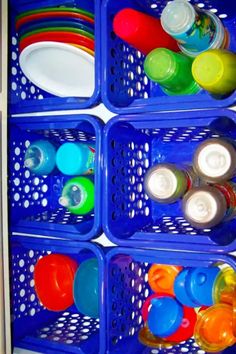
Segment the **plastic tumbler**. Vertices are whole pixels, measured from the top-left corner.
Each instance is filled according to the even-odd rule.
[[[86,316],[89,316],[93,318],[99,318],[99,285],[98,287],[99,279],[98,266],[98,262],[96,258],[91,258],[81,263],[75,276],[74,283],[73,291],[74,301],[77,308],[79,312]]]
[[[63,174],[68,175],[86,175],[94,173],[95,155],[95,149],[93,143],[89,144],[76,142],[67,142],[62,144],[58,150],[56,156],[56,163],[58,168]]]
[[[146,55],[151,51],[156,48],[164,47],[170,49],[174,51],[180,51],[177,42],[168,34],[162,28],[160,20],[148,15],[130,8],[125,8],[117,13],[114,18],[113,24],[113,28],[116,35],[129,44],[141,52]]]
[[[223,25],[218,17],[214,13],[200,9],[196,6],[191,5],[187,0],[175,0],[168,3],[164,9],[161,16],[161,23],[165,31],[178,41],[181,51],[185,53],[186,55],[195,56],[206,50],[216,48],[223,48],[226,44],[226,37],[227,35]]]
[[[209,50],[197,56],[194,61],[192,67],[192,73],[194,78],[199,85],[210,93],[214,95],[218,95],[222,96],[232,93],[236,88],[236,54],[225,50],[216,50]]]
[[[144,62],[144,70],[147,76],[153,81],[159,83],[163,91],[168,95],[189,95],[198,93],[200,89],[199,85],[195,81],[192,75],[191,66],[192,68],[192,58],[188,57],[181,53],[175,53],[170,50],[163,48],[155,49],[148,54]]]
[[[67,208],[72,214],[79,215],[84,215],[92,211],[94,207],[94,186],[93,182],[89,179],[85,177],[76,177],[67,181],[62,191],[62,195],[59,199],[59,204]]]
[[[55,167],[55,163],[56,151],[55,147],[49,141],[45,140],[37,140],[30,144],[30,145],[26,151],[24,159],[24,166],[30,170],[33,173],[37,175],[46,175],[52,172]]]
[[[157,293],[163,293],[167,294],[174,295],[174,282],[176,277],[182,269],[182,267],[180,266],[171,265],[153,264],[149,270],[148,275],[148,282],[152,290]]]

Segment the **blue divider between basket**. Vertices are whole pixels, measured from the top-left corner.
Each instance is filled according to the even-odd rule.
[[[9,100],[9,110],[11,114],[26,113],[61,110],[80,109],[89,108],[94,106],[100,102],[100,75],[101,56],[100,33],[100,5],[99,0],[51,0],[49,1],[45,0],[37,1],[37,2],[30,0],[10,0],[10,23],[9,46]],[[18,59],[18,37],[15,32],[15,18],[19,13],[30,10],[46,7],[55,7],[57,6],[63,6],[80,7],[95,14],[95,68],[94,91],[93,95],[89,98],[69,97],[61,98],[50,94],[38,88],[25,77],[20,69]]]

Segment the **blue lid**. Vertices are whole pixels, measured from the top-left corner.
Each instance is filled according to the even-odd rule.
[[[153,335],[160,337],[167,337],[171,335],[176,332],[181,325],[183,317],[183,309],[181,305],[174,299],[170,297],[166,296],[166,297],[152,299],[151,302],[152,305],[148,315],[148,326]]]
[[[191,296],[194,300],[198,302],[199,306],[210,306],[214,304],[213,295],[214,285],[216,278],[220,271],[219,267],[212,267],[208,268],[204,267],[197,267],[199,268],[194,268],[189,271],[186,277],[186,287],[187,291]]]
[[[190,296],[192,295],[188,293],[186,289],[186,279],[188,272],[193,268],[186,268],[180,272],[177,276],[175,280],[174,287],[174,292],[177,299],[180,303],[186,306],[194,308],[198,306],[199,304]]]
[[[69,142],[65,142],[67,143],[62,144],[58,150],[57,149],[56,159],[56,163],[58,168],[63,174],[68,175],[79,175],[83,173],[86,168],[85,166],[87,161],[87,157],[86,150],[87,146],[84,146],[85,144]]]

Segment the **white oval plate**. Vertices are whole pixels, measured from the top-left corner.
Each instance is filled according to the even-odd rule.
[[[21,69],[26,77],[35,85],[51,94],[61,97],[91,97],[94,91],[94,57],[82,50],[69,44],[57,42],[48,42],[39,42],[29,45],[21,52],[19,60]]]

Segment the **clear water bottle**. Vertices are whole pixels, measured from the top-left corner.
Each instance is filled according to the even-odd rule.
[[[24,166],[30,170],[33,173],[37,175],[46,175],[51,173],[55,167],[56,150],[53,144],[52,145],[49,141],[43,140],[37,140],[30,145],[26,151],[24,159]]]

